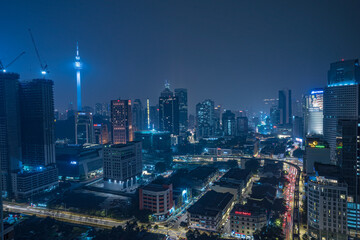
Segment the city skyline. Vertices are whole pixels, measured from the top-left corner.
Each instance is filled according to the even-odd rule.
[[[301,94],[311,89],[326,86],[328,63],[340,60],[358,58],[360,34],[353,30],[360,18],[354,11],[360,7],[360,2],[348,1],[341,4],[326,1],[294,3],[271,3],[273,10],[267,10],[269,3],[264,2],[254,5],[250,3],[229,1],[219,6],[211,1],[206,4],[189,2],[178,4],[172,4],[157,2],[139,4],[122,2],[103,4],[98,11],[95,1],[88,1],[86,7],[80,2],[66,2],[50,4],[42,4],[38,2],[14,1],[4,6],[7,10],[1,18],[12,18],[8,14],[18,10],[19,23],[27,20],[27,24],[13,23],[5,26],[5,31],[12,34],[4,37],[0,43],[0,50],[3,54],[2,61],[7,63],[20,52],[26,50],[26,54],[9,68],[9,71],[20,73],[21,81],[39,77],[40,69],[26,28],[32,28],[42,58],[49,66],[50,73],[48,78],[53,80],[55,85],[55,107],[61,111],[65,110],[70,102],[76,103],[76,80],[72,62],[76,41],[81,45],[83,64],[83,106],[93,106],[98,102],[109,102],[113,99],[145,99],[150,97],[150,103],[156,103],[158,94],[162,90],[164,80],[169,80],[172,89],[185,87],[189,92],[189,112],[193,113],[197,103],[209,98],[229,109],[235,110],[248,109],[255,111],[260,110],[264,98],[273,98],[277,96],[277,90],[285,87],[293,90],[293,99],[300,99]],[[90,18],[97,14],[99,20],[95,22]],[[262,86],[261,91],[247,91]],[[202,19],[206,19],[209,24],[204,24]],[[303,82],[298,88],[296,82]],[[18,9],[19,4],[25,7]],[[316,31],[320,27],[323,31]]]

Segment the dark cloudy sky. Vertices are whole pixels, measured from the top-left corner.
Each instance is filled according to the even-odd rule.
[[[72,63],[74,59],[76,40],[80,45],[80,53],[84,64],[83,75],[83,104],[92,106],[97,102],[104,102],[118,98],[149,98],[155,104],[166,78],[171,84],[171,88],[183,87],[188,89],[190,110],[193,110],[196,103],[206,98],[210,98],[230,109],[257,109],[261,106],[263,98],[276,97],[278,89],[292,88],[296,97],[314,87],[323,87],[326,83],[326,77],[329,64],[342,58],[356,58],[360,56],[360,1],[356,0],[278,1],[274,0],[252,1],[235,0],[159,1],[152,0],[136,1],[104,0],[8,0],[2,0],[0,12],[1,29],[0,36],[0,59],[6,63],[23,50],[27,51],[26,55],[8,69],[20,73],[23,80],[38,77],[40,69],[27,29],[31,28],[38,45],[40,53],[49,66],[50,77],[55,83],[55,97],[56,107],[62,110],[76,97],[76,87],[75,74]]]

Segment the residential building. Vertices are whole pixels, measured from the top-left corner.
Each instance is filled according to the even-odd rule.
[[[202,102],[197,104],[196,107],[196,137],[197,139],[201,139],[205,137],[211,137],[215,135],[215,122],[214,107],[214,103],[212,100],[208,99]]]
[[[112,131],[111,129],[112,135],[112,143],[115,144],[125,144],[129,142],[133,141],[133,136],[132,117],[131,100],[112,100],[111,103],[111,119]]]
[[[178,100],[179,104],[179,130],[181,134],[185,134],[188,129],[188,98],[187,89],[182,88],[178,88],[174,90],[175,94],[175,96]]]

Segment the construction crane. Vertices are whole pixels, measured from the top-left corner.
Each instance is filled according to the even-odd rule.
[[[29,30],[28,28],[29,33],[31,37],[34,48],[38,59],[41,67],[41,74],[45,77],[46,74],[49,73],[48,68],[47,70],[48,66],[48,65],[42,61],[36,45],[33,35],[30,28]]]
[[[7,68],[10,66],[16,61],[23,55],[25,54],[25,51],[24,51],[21,53],[14,59],[8,64],[5,66],[3,65],[1,61],[0,62],[0,71],[4,72],[5,73]]]

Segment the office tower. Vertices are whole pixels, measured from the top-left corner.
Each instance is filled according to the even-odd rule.
[[[279,91],[279,97],[278,108],[280,112],[280,120],[279,124],[283,125],[287,124],[291,125],[292,121],[292,105],[291,94],[291,90],[285,89]]]
[[[0,72],[0,153],[1,175],[2,173],[1,184],[2,190],[11,194],[12,188],[11,173],[19,171],[19,164],[22,159],[21,144],[21,134],[20,115],[19,92],[19,75],[14,73],[6,73]]]
[[[136,182],[136,178],[140,177],[142,173],[142,147],[141,142],[134,142],[136,141],[125,144],[104,145],[103,150],[104,158],[104,162],[103,166],[104,170],[104,181],[110,183],[115,183],[120,185],[120,189],[127,188],[135,184]]]
[[[22,138],[22,159],[24,165],[33,166],[33,167],[50,165],[55,163],[55,152],[54,121],[54,106],[53,85],[53,81],[45,79],[34,79],[33,81],[21,82],[20,87],[21,124]]]
[[[188,98],[187,89],[181,88],[179,88],[174,90],[175,94],[175,96],[178,100],[179,104],[179,129],[181,134],[184,134],[188,129]]]
[[[189,121],[188,128],[192,130],[193,129],[195,128],[195,124],[196,120],[195,121],[195,116],[191,114],[189,114]]]
[[[94,134],[94,138],[93,143],[98,144],[108,144],[110,141],[109,137],[109,133],[107,124],[102,123],[100,124],[93,124]]]
[[[333,165],[317,164],[315,166],[315,174],[309,176],[307,198],[308,207],[307,211],[308,219],[308,230],[309,238],[322,239],[348,239],[347,216],[347,185],[342,176],[339,167]]]
[[[304,122],[302,117],[297,116],[293,116],[292,127],[292,136],[294,139],[297,138],[304,139]]]
[[[112,100],[111,103],[111,112],[112,136],[112,140],[113,144],[125,144],[129,142],[133,141],[133,137],[132,118],[131,100]]]
[[[75,140],[76,144],[80,144],[93,143],[94,137],[93,120],[93,116],[91,112],[84,112],[80,111],[82,112],[77,112],[75,116]]]
[[[223,131],[225,136],[235,136],[236,127],[235,120],[235,114],[231,112],[233,111],[227,110],[222,114],[222,123]]]
[[[277,106],[272,106],[270,109],[270,121],[273,128],[279,125],[280,123],[280,112]]]
[[[157,105],[155,106],[150,106],[150,129],[154,129],[159,130],[159,106]]]
[[[244,116],[240,117],[237,117],[236,120],[236,136],[240,137],[241,138],[246,140],[248,132],[248,118]]]
[[[214,107],[214,111],[215,131],[215,135],[217,136],[221,136],[223,135],[222,128],[222,114],[223,110],[221,106],[222,105],[218,105]]]
[[[360,69],[358,60],[346,60],[348,61],[343,61],[332,63],[328,72],[328,85],[324,90],[324,139],[329,143],[331,154],[331,159],[334,164],[337,162],[336,157],[336,143],[338,120],[357,120],[359,117],[359,112],[360,96],[359,91]]]
[[[330,162],[330,150],[328,144],[324,141],[322,137],[318,136],[314,137],[308,136],[305,141],[305,153],[304,151],[303,161],[304,167],[303,167],[305,174],[309,175],[314,173],[314,164],[316,163],[329,164]]]
[[[140,99],[136,99],[133,101],[132,108],[132,113],[133,127],[134,131],[140,131],[144,129],[143,124],[144,126],[144,113],[141,101]]]
[[[148,99],[146,99],[146,105],[144,113],[145,117],[144,119],[145,121],[145,129],[149,129],[147,130],[151,129],[151,123],[150,108],[150,100]]]
[[[323,100],[324,90],[322,89],[314,89],[309,93],[311,94],[306,95],[304,99],[305,100],[304,107],[304,121],[305,135],[322,135],[323,133]]]
[[[214,103],[211,99],[207,99],[202,102],[197,104],[196,107],[196,135],[197,139],[200,139],[204,137],[210,137],[214,136],[215,132],[215,124],[214,107]]]
[[[303,117],[303,110],[302,101],[297,99],[292,102],[292,112],[293,116]]]
[[[75,62],[76,75],[77,83],[77,111],[82,111],[82,107],[81,90],[81,80],[80,71],[82,67],[81,65],[79,51],[78,44],[77,42],[77,47],[76,51]]]
[[[170,86],[166,81],[165,88],[161,93],[161,95],[159,98],[159,130],[162,131],[168,131],[172,134],[177,135],[179,135],[179,102],[177,98],[170,89]]]

